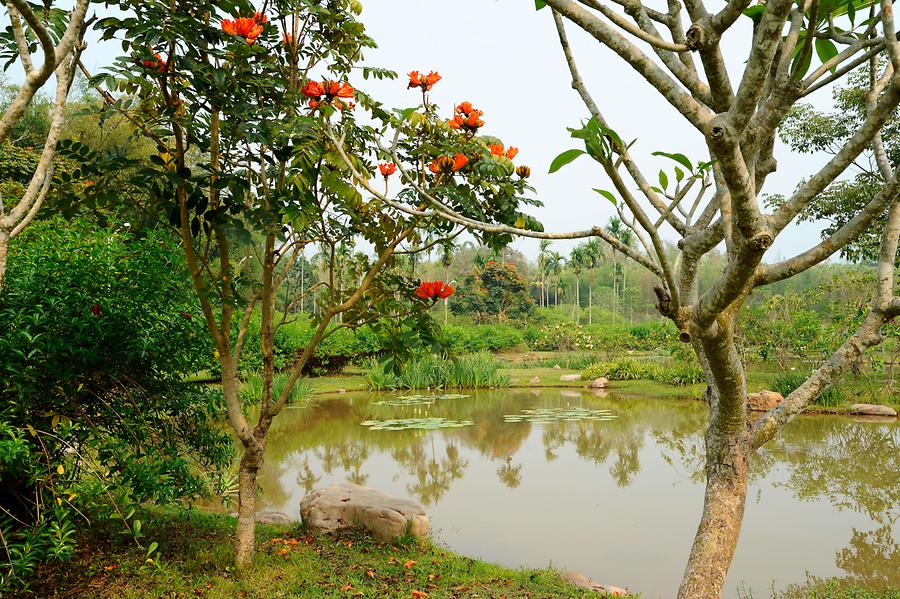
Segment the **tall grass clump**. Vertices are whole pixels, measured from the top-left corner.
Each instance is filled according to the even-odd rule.
[[[702,382],[706,379],[701,367],[688,363],[666,366],[629,359],[615,361],[597,362],[584,369],[581,377],[588,380],[602,377],[616,381],[639,380],[650,380],[675,386],[686,386]]]
[[[771,383],[772,390],[777,392],[786,397],[800,386],[807,379],[807,375],[800,371],[786,371],[776,376]],[[844,402],[845,398],[844,394],[841,389],[831,384],[823,390],[813,402],[814,404],[826,407],[834,407],[840,405]]]
[[[386,362],[380,362],[374,359],[365,364],[364,369],[368,387],[373,390],[422,389],[460,388],[473,389],[509,386],[509,378],[499,371],[504,365],[489,353],[477,353],[451,359],[429,354],[422,354],[407,360],[397,372],[389,368]]]
[[[263,391],[263,377],[259,372],[246,375],[242,382],[241,393],[242,399],[248,403],[257,404],[261,402]],[[311,386],[305,381],[301,379],[294,386],[288,395],[287,404],[299,404],[308,401],[311,396]],[[291,373],[276,373],[272,381],[273,389],[273,397],[277,399],[284,390]]]

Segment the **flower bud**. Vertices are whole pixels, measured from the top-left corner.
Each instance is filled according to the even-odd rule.
[[[531,169],[527,166],[522,165],[522,166],[517,167],[515,171],[518,176],[524,179],[529,177],[531,173]]]

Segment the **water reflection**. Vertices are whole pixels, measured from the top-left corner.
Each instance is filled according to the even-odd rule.
[[[411,406],[376,405],[369,396],[345,395],[305,410],[292,410],[280,417],[272,431],[261,481],[264,508],[295,513],[301,497],[315,487],[342,481],[368,484],[392,494],[413,496],[427,506],[442,541],[462,552],[513,565],[574,567],[605,582],[627,585],[649,597],[666,597],[678,583],[702,502],[704,406],[696,402],[617,398],[615,394],[544,390],[511,390]],[[897,542],[900,488],[897,447],[900,429],[894,422],[855,422],[846,418],[821,416],[795,420],[780,438],[761,449],[752,466],[751,488],[744,528],[727,587],[734,590],[742,583],[758,596],[768,596],[774,580],[776,588],[805,580],[805,575],[849,577],[870,586],[900,585],[900,553]],[[474,421],[474,426],[436,430],[368,431],[360,421],[426,417]],[[609,421],[571,420],[504,422],[504,417],[527,409],[578,415],[579,410],[610,410],[618,417]]]

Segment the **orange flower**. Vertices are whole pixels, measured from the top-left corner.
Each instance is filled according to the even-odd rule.
[[[504,147],[500,144],[490,144],[489,149],[490,153],[495,156],[499,156],[503,155],[504,151]]]
[[[244,38],[248,45],[252,45],[263,31],[263,24],[267,19],[265,15],[261,15],[262,23],[257,20],[257,15],[261,13],[255,13],[254,17],[239,17],[232,20],[226,19],[221,21],[221,26],[224,31],[229,34]]]
[[[418,71],[411,71],[409,74],[409,80],[408,89],[416,87],[422,88],[425,91],[430,91],[437,82],[441,80],[440,74],[434,71],[429,72],[428,75],[420,75]]]
[[[451,128],[456,129],[462,129],[470,133],[475,132],[484,125],[484,121],[480,118],[483,114],[483,112],[474,108],[470,102],[466,101],[456,106],[454,117],[448,123]]]
[[[397,168],[396,164],[392,163],[383,163],[379,165],[379,169],[383,177],[386,179],[390,176],[395,173]]]
[[[354,108],[355,104],[351,101],[345,100],[348,98],[353,98],[355,93],[354,88],[347,83],[334,81],[325,80],[321,82],[309,81],[301,89],[302,94],[313,99],[310,103],[310,108],[316,108],[324,104],[330,104],[339,110],[350,109]]]
[[[469,159],[465,155],[457,153],[455,156],[440,156],[434,159],[428,166],[430,171],[436,174],[441,173],[447,173],[456,172],[463,168],[468,163]]]
[[[415,295],[421,299],[427,300],[432,299],[445,299],[449,297],[455,292],[455,288],[446,284],[440,280],[435,281],[422,281],[419,286],[415,291]],[[409,568],[417,562],[412,561],[404,564],[404,568]]]
[[[153,58],[140,61],[140,64],[145,68],[160,74],[165,73],[169,68],[167,61],[163,59],[160,53],[155,53]]]
[[[254,12],[253,19],[256,22],[261,25],[268,22],[268,16],[264,13],[258,12]]]
[[[318,98],[326,94],[323,86],[321,83],[314,81],[308,81],[301,89],[302,94],[308,97],[314,98]]]
[[[283,44],[286,46],[292,46],[293,44],[293,36],[292,34],[287,32],[283,32],[282,35]]]
[[[517,155],[519,151],[518,148],[514,147],[509,147],[506,152],[506,157],[510,159],[511,161]]]

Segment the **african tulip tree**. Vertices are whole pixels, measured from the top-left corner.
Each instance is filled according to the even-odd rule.
[[[410,216],[441,220],[504,237],[519,236],[548,239],[598,237],[657,276],[658,312],[672,320],[696,353],[707,377],[710,421],[706,436],[706,490],[703,513],[678,593],[684,599],[719,597],[739,538],[746,496],[748,464],[756,449],[772,438],[822,391],[882,339],[882,327],[900,311],[894,266],[900,232],[900,174],[885,152],[880,133],[900,101],[900,48],[895,30],[891,0],[878,3],[843,0],[773,0],[750,7],[751,0],[730,0],[713,13],[701,0],[669,1],[665,13],[644,5],[640,0],[536,0],[537,9],[548,7],[575,90],[584,102],[587,121],[571,134],[584,147],[566,151],[551,164],[551,173],[580,156],[589,156],[609,180],[614,191],[597,190],[612,201],[638,243],[630,245],[600,226],[566,233],[545,233],[523,216],[515,222],[488,222],[451,186],[441,185],[440,177],[461,163],[447,159],[432,177],[422,167],[437,154],[426,133],[401,124],[381,146],[411,185],[396,196],[369,189],[386,204]],[[735,321],[748,295],[756,288],[794,276],[829,258],[886,215],[878,233],[881,240],[877,280],[868,314],[857,330],[783,403],[757,418],[747,418],[746,373],[734,340]],[[603,48],[627,63],[690,124],[708,148],[708,155],[697,164],[682,154],[656,153],[676,162],[672,178],[663,174],[652,184],[619,129],[613,129],[581,77],[566,32],[566,24],[582,29]],[[823,168],[798,178],[796,190],[769,213],[760,201],[767,178],[776,168],[775,133],[796,103],[846,76],[857,67],[868,69],[865,116]],[[768,264],[762,260],[775,239],[865,152],[878,164],[880,187],[864,207],[817,245],[788,259]],[[479,157],[479,169],[496,158],[472,145],[473,136],[486,119],[465,102],[432,130],[457,134],[459,146]],[[723,243],[728,261],[720,278],[707,289],[699,289],[698,272],[701,259]],[[735,60],[725,61],[720,40],[743,17],[754,22]],[[662,235],[678,237],[678,256],[672,257]],[[427,101],[411,118],[434,111]],[[731,72],[727,65],[742,65],[741,72]],[[341,142],[333,130],[330,139]]]
[[[256,7],[245,1],[169,2],[165,0],[119,1],[128,16],[103,18],[98,24],[105,38],[118,38],[129,55],[119,58],[109,72],[93,79],[111,110],[123,113],[159,147],[151,166],[139,167],[136,180],[147,182],[147,191],[180,234],[186,260],[219,365],[228,419],[241,445],[236,561],[240,568],[251,563],[254,551],[256,483],[272,421],[284,407],[319,342],[340,328],[369,324],[428,331],[431,322],[425,310],[454,291],[438,281],[420,284],[390,268],[397,256],[427,250],[457,236],[463,227],[425,214],[407,214],[358,187],[404,191],[405,182],[383,153],[371,151],[373,141],[387,125],[401,123],[405,115],[386,113],[348,81],[362,76],[393,77],[390,71],[355,67],[364,49],[374,46],[356,17],[360,3],[346,0],[279,0]],[[488,169],[477,177],[463,173],[466,146],[484,144],[469,138],[467,145],[448,135],[446,140],[430,139],[441,152],[427,164],[417,162],[417,177],[432,177],[436,194],[446,187],[461,195],[482,220],[515,221],[515,195],[526,184],[511,179],[511,168]],[[326,276],[313,288],[319,302],[313,338],[291,366],[285,384],[275,384],[274,335],[303,295],[288,298],[278,290],[306,247],[321,247]],[[255,422],[251,422],[241,396],[238,364],[254,314],[260,314],[263,387]],[[340,255],[361,239],[374,251],[374,258],[358,253],[348,262]],[[361,125],[353,115],[362,106],[382,125]],[[440,77],[433,72],[418,83],[424,98]]]

